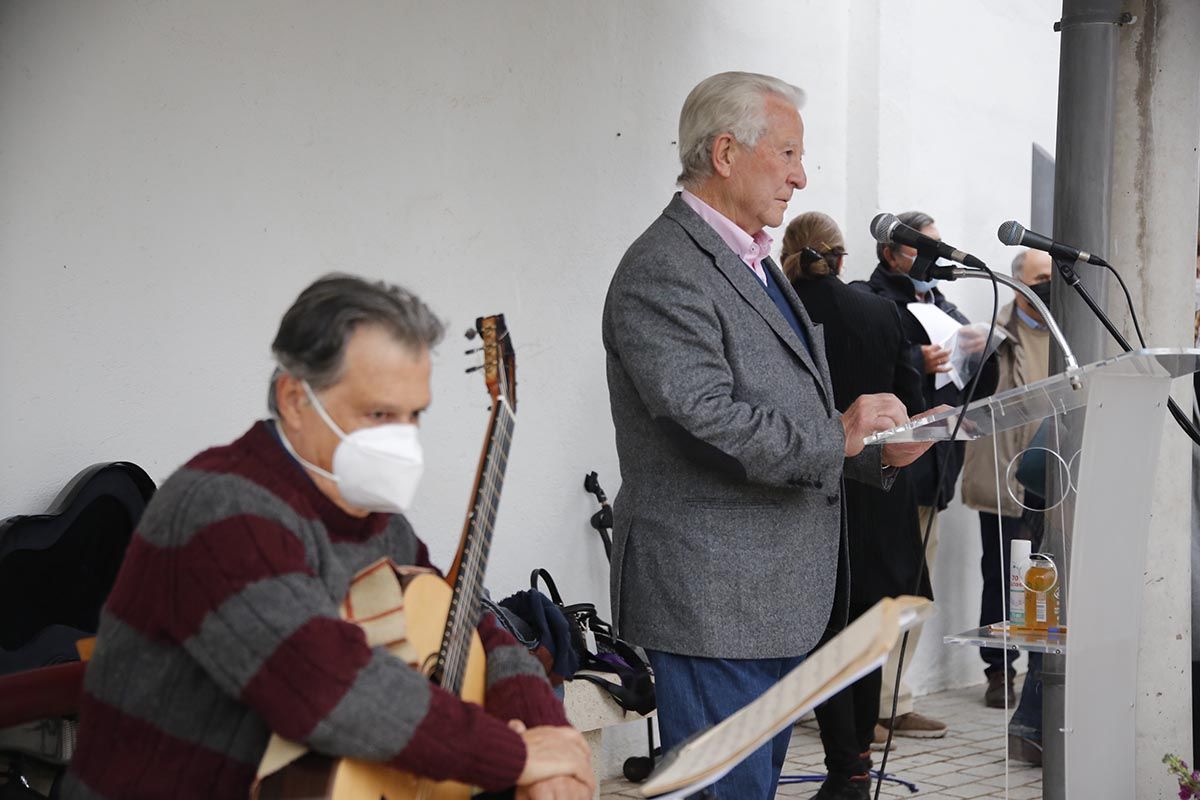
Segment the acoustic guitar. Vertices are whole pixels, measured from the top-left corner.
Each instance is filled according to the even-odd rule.
[[[483,583],[515,420],[516,395],[515,354],[503,315],[478,318],[467,338],[482,337],[483,364],[467,371],[482,369],[492,404],[485,440],[460,541],[453,564],[445,579],[432,574],[416,575],[405,582],[403,600],[408,642],[416,652],[416,661],[432,682],[470,702],[484,703],[485,655],[476,628],[480,617]],[[257,795],[265,800],[312,798],[340,800],[467,800],[477,789],[451,781],[436,782],[378,764],[351,759],[334,759],[310,752],[282,770],[261,780]]]

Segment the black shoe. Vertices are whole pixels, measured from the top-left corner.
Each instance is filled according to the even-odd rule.
[[[985,694],[985,704],[991,708],[1004,708],[1006,704],[1005,699],[1007,693],[1007,703],[1010,708],[1015,706],[1016,700],[1013,683],[1013,674],[1004,672],[992,672],[987,674],[988,685]]]
[[[1009,753],[1010,759],[1024,762],[1041,767],[1043,750],[1041,744],[1030,739],[1013,734],[1008,734]]]
[[[847,776],[831,774],[824,781],[817,793],[813,795],[812,800],[870,800],[871,779],[869,775]]]
[[[870,782],[870,772],[873,767],[873,760],[871,756],[871,750],[868,749],[858,755],[858,771],[862,776],[866,776],[868,784]]]

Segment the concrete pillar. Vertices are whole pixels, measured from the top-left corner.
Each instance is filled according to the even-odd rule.
[[[1200,4],[1193,0],[1134,0],[1123,5],[1136,19],[1121,29],[1118,58],[1113,179],[1108,260],[1126,277],[1148,346],[1192,346],[1193,292],[1198,197],[1200,193],[1197,149],[1200,144]],[[1191,750],[1189,541],[1190,529],[1191,443],[1169,417],[1165,429],[1148,545],[1138,681],[1137,736],[1138,798],[1174,797],[1175,787],[1160,760],[1165,752],[1174,752],[1188,759]],[[1107,298],[1110,315],[1132,344],[1137,339],[1118,285],[1110,281]],[[1179,380],[1173,391],[1176,401],[1185,409],[1190,407],[1191,381]]]

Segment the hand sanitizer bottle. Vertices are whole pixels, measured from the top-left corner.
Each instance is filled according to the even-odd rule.
[[[1023,582],[1024,571],[1028,568],[1028,563],[1031,552],[1031,542],[1026,539],[1012,539],[1010,545],[1009,596],[1009,622],[1012,629],[1026,626],[1025,609],[1025,590]]]

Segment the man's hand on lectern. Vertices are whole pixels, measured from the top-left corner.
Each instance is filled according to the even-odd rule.
[[[903,404],[895,395],[888,393],[860,395],[846,410],[841,416],[845,436],[844,451],[847,457],[857,456],[864,449],[863,438],[877,432],[887,430],[903,424],[908,420],[907,412]]]
[[[885,466],[902,467],[909,465],[927,451],[936,442],[930,441],[920,442],[900,442],[884,444],[882,461]],[[942,404],[919,414],[909,419],[914,419],[939,413],[952,409],[949,405]]]

